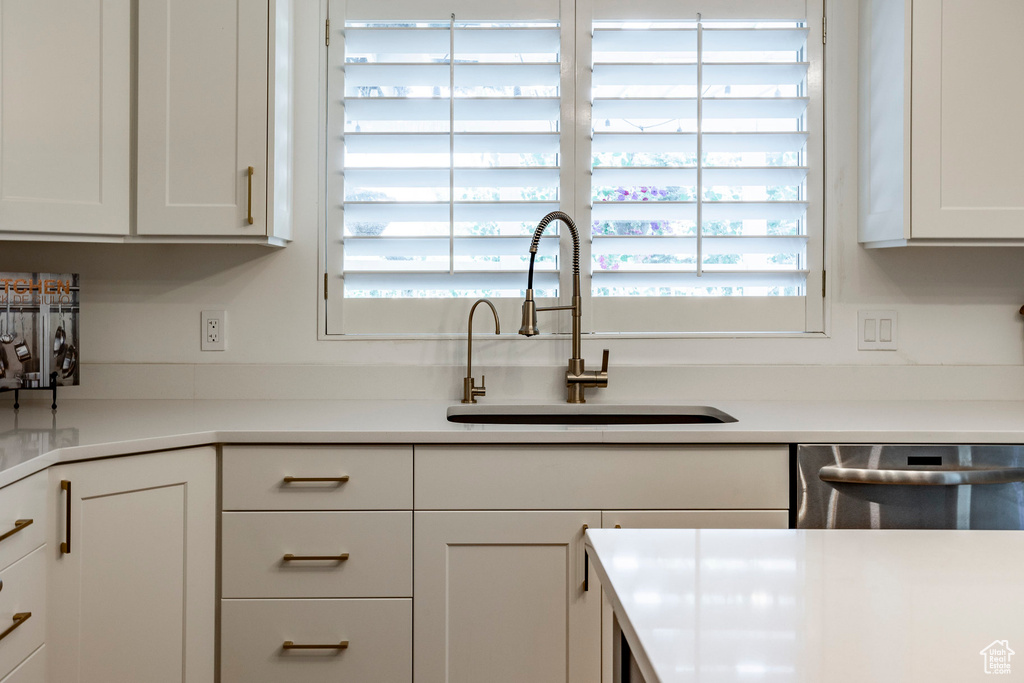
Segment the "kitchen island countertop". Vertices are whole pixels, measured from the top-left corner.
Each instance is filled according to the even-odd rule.
[[[0,399],[0,487],[60,462],[220,443],[282,443],[343,444],[347,443],[564,444],[914,443],[1024,443],[1024,403],[979,401],[714,401],[712,405],[736,417],[738,422],[722,424],[589,426],[548,425],[484,425],[454,424],[446,421],[446,410],[454,401],[380,400],[61,400],[56,414],[51,412],[48,401],[25,401],[16,413],[3,395]],[[678,400],[677,405],[702,405],[702,400]]]
[[[1018,531],[892,530],[587,530],[586,548],[645,683],[681,683],[763,681],[838,683],[914,683],[1024,680],[1024,593],[1019,572],[1024,563],[1024,534]]]

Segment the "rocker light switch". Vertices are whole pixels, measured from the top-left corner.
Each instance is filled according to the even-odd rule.
[[[897,313],[893,311],[858,311],[858,328],[859,332],[858,345],[858,350],[897,350]]]
[[[884,318],[879,320],[879,342],[892,342],[892,335],[893,321],[890,319]]]

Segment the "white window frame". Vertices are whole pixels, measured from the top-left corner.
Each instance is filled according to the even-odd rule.
[[[842,118],[824,92],[835,88],[835,70],[828,69],[828,53],[822,36],[831,10],[828,0],[783,0],[766,9],[785,19],[787,8],[805,5],[819,6],[823,19],[820,23],[808,13],[809,43],[814,40],[822,49],[820,60],[812,60],[807,80],[816,82],[820,109],[818,134],[824,158],[815,171],[825,176],[817,185],[821,215],[818,234],[808,236],[808,255],[814,249],[819,265],[808,269],[805,303],[806,324],[804,331],[760,331],[728,324],[728,313],[717,331],[656,330],[651,332],[594,330],[589,280],[585,278],[583,290],[584,334],[591,339],[771,338],[818,338],[830,336],[832,283],[825,278],[831,264],[831,236],[838,230],[836,179],[843,165],[828,149],[840,146],[828,123]],[[589,47],[591,32],[590,12],[595,4],[612,4],[613,0],[559,0],[562,7],[562,114],[560,200],[561,208],[575,218],[583,236],[590,237],[590,145],[577,143],[590,140],[590,69],[576,67],[582,41]],[[326,298],[344,297],[340,281],[332,282],[327,276],[328,155],[327,150],[327,47],[320,45],[320,105],[321,118],[319,156],[321,207],[318,229],[318,340],[426,340],[465,339],[465,318],[471,299],[451,299],[448,313],[440,317],[433,311],[423,319],[432,319],[433,332],[352,334],[328,326]],[[647,5],[661,5],[661,15],[644,17],[648,19],[678,20],[682,14],[707,4],[708,0],[648,0]],[[566,304],[570,295],[572,242],[565,229],[560,240],[560,303]],[[508,321],[506,331],[514,335],[519,323],[520,298],[493,298],[502,319]],[[560,341],[568,336],[569,315],[550,315],[546,334],[536,338]],[[644,299],[644,315],[665,316],[666,303],[682,296]],[[388,14],[398,16],[404,10],[418,16],[419,0],[388,0]],[[406,299],[397,314],[420,315],[423,300]],[[705,297],[702,306],[731,308],[729,297]],[[581,239],[581,268],[590,266],[590,239]],[[330,17],[330,7],[344,7],[346,0],[324,0],[325,18]],[[454,0],[453,4],[471,8],[477,0]],[[398,301],[376,299],[375,303]],[[563,105],[571,99],[575,106]]]

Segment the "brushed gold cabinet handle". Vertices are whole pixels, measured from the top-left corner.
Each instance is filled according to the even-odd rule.
[[[65,539],[60,545],[60,550],[62,554],[71,554],[72,528],[72,509],[71,482],[68,480],[62,480],[60,484],[61,490],[66,492]]]
[[[589,590],[589,556],[584,546],[584,575],[583,590],[587,593]],[[589,527],[587,524],[584,524],[582,530],[584,534]]]
[[[285,554],[281,560],[287,562],[296,561],[328,561],[343,562],[349,560],[349,553],[343,553],[338,555],[301,555]]]
[[[17,533],[33,523],[33,519],[19,519],[14,522],[14,528],[0,535],[0,541],[2,541]]]
[[[326,649],[342,650],[349,648],[349,641],[345,640],[335,644],[297,644],[292,641],[284,641],[281,648],[285,650]]]
[[[334,477],[303,477],[285,476],[283,479],[283,483],[287,484],[305,482],[318,482],[323,483],[327,482],[340,484],[348,482],[350,478],[347,474],[342,476]]]
[[[252,212],[252,180],[254,172],[254,167],[249,166],[247,176],[248,174],[248,216],[247,220],[250,225],[254,223]]]
[[[0,639],[1,641],[19,627],[32,616],[32,612],[21,612],[13,615],[13,624],[1,633],[0,634]]]

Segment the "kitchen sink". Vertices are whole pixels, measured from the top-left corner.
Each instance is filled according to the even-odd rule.
[[[569,425],[699,424],[716,424],[736,422],[736,418],[713,407],[705,406],[623,405],[593,404],[589,405],[554,404],[550,405],[460,405],[448,407],[447,416],[448,422],[475,424]]]

